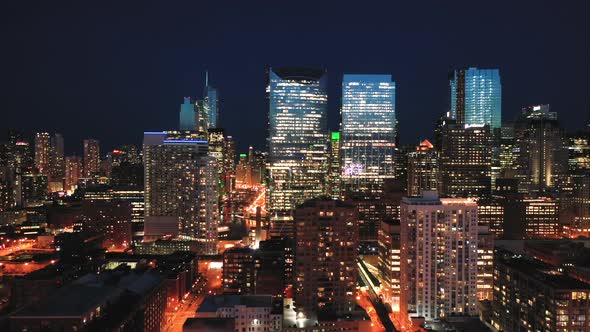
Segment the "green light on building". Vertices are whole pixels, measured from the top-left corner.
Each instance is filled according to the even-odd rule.
[[[247,154],[240,154],[240,156],[239,154],[240,158],[244,158],[247,157]]]
[[[331,139],[334,140],[339,140],[340,138],[340,132],[332,132],[331,135]]]

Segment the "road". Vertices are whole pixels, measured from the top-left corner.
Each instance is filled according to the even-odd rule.
[[[190,292],[183,300],[176,311],[166,314],[166,324],[163,330],[165,332],[182,332],[182,327],[188,318],[194,317],[196,311],[199,307],[206,295],[217,294],[221,288],[221,273],[222,271],[219,262],[199,262],[199,271],[206,279],[206,283],[200,292],[199,289],[200,285],[195,285],[194,292]]]

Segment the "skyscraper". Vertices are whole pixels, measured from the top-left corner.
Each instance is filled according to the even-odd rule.
[[[501,83],[499,69],[479,69],[474,67],[466,69],[458,69],[451,72],[449,76],[450,106],[450,118],[457,120],[457,123],[471,125],[488,125],[493,130],[501,127]]]
[[[215,159],[207,155],[208,149],[207,141],[200,138],[196,132],[172,132],[144,132],[145,207],[145,235],[147,239],[159,237],[165,235],[180,235],[201,243],[201,254],[217,254],[218,201],[218,182]]]
[[[205,87],[203,102],[206,108],[207,112],[207,129],[214,128],[219,128],[219,111],[218,106],[219,102],[218,97],[218,90],[209,84],[208,72],[206,72]]]
[[[417,150],[408,154],[408,188],[408,196],[420,196],[423,190],[438,190],[440,183],[439,160],[438,152],[428,140],[423,140],[416,149]]]
[[[379,191],[384,179],[394,178],[394,162],[393,157],[395,145],[396,133],[395,84],[391,79],[391,75],[353,75],[347,74],[343,76],[342,91],[342,121],[341,125],[342,141],[341,153],[342,159],[342,181],[346,191],[360,191],[370,190]]]
[[[335,199],[342,199],[341,174],[341,145],[340,132],[332,132],[330,142],[329,168],[328,177],[328,195]]]
[[[270,205],[271,218],[283,225],[282,221],[290,220],[291,211],[299,204],[308,199],[319,196],[325,193],[327,166],[327,103],[326,74],[325,70],[304,68],[273,68],[268,71],[267,99],[268,105],[268,120],[269,182],[268,200]]]
[[[56,132],[51,138],[50,165],[49,183],[50,191],[54,192],[63,190],[65,174],[64,144],[64,139],[62,135]]]
[[[180,107],[179,126],[179,130],[197,130],[197,120],[198,116],[197,111],[196,104],[191,97],[184,97],[183,102]]]
[[[357,269],[356,260],[357,256],[358,236],[357,213],[355,207],[338,200],[333,200],[327,196],[306,201],[295,210],[296,236],[294,278],[295,278],[294,297],[297,312],[301,312],[308,317],[320,311],[326,311],[340,314],[353,311],[355,306],[354,293],[356,287]]]
[[[65,186],[64,190],[69,193],[73,193],[76,188],[77,190],[78,180],[79,178],[83,177],[83,172],[82,159],[77,156],[68,156],[65,160]]]
[[[93,176],[98,175],[100,170],[100,154],[99,141],[94,139],[86,139],[83,141],[84,153],[84,177],[89,178]]]
[[[35,165],[42,173],[47,174],[50,172],[51,156],[51,141],[50,134],[46,132],[39,132],[35,134]]]
[[[442,186],[442,194],[449,197],[475,197],[480,198],[491,194],[491,181],[492,147],[493,139],[491,134],[487,125],[470,125],[456,124],[451,120],[444,125],[442,132],[442,142],[440,167]]]
[[[404,198],[401,204],[401,303],[408,306],[407,310],[430,321],[452,315],[476,315],[478,263],[478,223],[476,202],[469,199],[439,199],[436,191],[424,191],[422,197]]]
[[[521,115],[515,124],[515,135],[519,149],[517,177],[519,178],[519,188],[523,191],[532,191],[536,192],[548,189],[554,189],[563,181],[568,169],[568,154],[565,135],[563,130],[559,125],[556,112],[551,112],[549,105],[538,105],[523,108]]]

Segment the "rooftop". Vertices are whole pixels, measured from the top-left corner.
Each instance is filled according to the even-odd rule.
[[[272,296],[268,295],[210,295],[205,297],[197,312],[216,312],[219,308],[230,307],[241,305],[248,307],[266,307],[273,308]]]
[[[233,332],[235,327],[235,320],[232,318],[188,318],[185,322],[183,326],[183,331],[224,331]]]
[[[96,287],[92,286],[74,284],[69,286],[61,288],[54,293],[37,304],[27,306],[11,316],[21,318],[33,316],[37,317],[42,316],[52,316],[81,317],[111,299],[120,295],[122,290],[115,287],[107,286]]]

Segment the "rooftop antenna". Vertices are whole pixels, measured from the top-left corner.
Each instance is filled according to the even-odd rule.
[[[205,81],[205,85],[207,88],[208,84],[208,70],[206,70]]]

